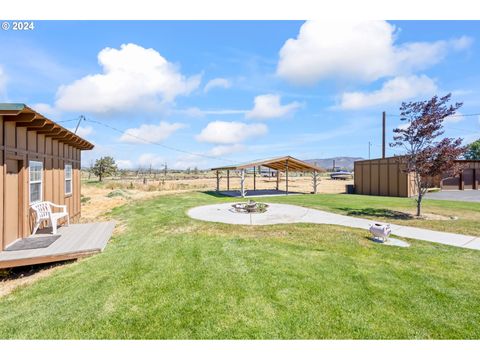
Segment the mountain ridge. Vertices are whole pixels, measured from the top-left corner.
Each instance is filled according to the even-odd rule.
[[[335,159],[335,167],[338,168],[348,170],[353,170],[354,166],[354,162],[360,160],[364,159],[361,157],[354,157],[340,156],[338,157],[327,158],[321,159],[322,158],[303,160],[306,162],[311,163],[326,169],[327,170],[331,170],[333,166],[333,162]]]

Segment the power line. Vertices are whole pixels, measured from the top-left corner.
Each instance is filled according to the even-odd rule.
[[[447,117],[467,117],[476,116],[480,116],[480,113],[474,113],[470,114],[456,114],[450,115]],[[387,113],[388,116],[398,117],[402,117],[401,115],[397,114],[393,114]]]
[[[195,156],[224,161],[230,163],[234,162],[231,160],[213,156],[202,154],[192,152],[165,145],[160,143],[151,141],[127,132],[96,120],[84,118],[83,121],[94,123],[105,127],[115,131],[119,133],[127,135],[140,140],[144,142],[162,147],[169,150],[183,153]]]
[[[453,130],[461,131],[466,132],[470,132],[471,134],[472,130],[473,129],[462,129],[454,127],[450,127],[449,125],[446,125],[446,128]],[[477,133],[480,132],[480,131],[473,131],[473,133]]]
[[[72,119],[57,121],[54,122],[58,123],[64,123],[68,122],[77,121],[79,120],[79,117],[75,117],[77,118]]]

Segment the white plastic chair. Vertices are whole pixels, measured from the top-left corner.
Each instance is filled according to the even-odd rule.
[[[59,219],[65,217],[67,218],[67,226],[70,225],[69,216],[66,205],[57,205],[51,202],[45,201],[40,201],[31,204],[31,207],[35,213],[36,217],[36,221],[34,229],[32,235],[34,235],[43,221],[47,220],[50,224],[52,228],[52,234],[56,235],[57,231],[57,224]],[[53,212],[52,207],[60,208],[63,210],[59,212]]]

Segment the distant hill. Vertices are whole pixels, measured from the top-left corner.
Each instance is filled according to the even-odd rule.
[[[363,158],[359,157],[335,157],[333,158],[303,160],[309,163],[316,163],[318,167],[319,166],[328,170],[331,170],[333,165],[333,160],[335,160],[335,167],[337,168],[349,170],[353,170],[354,166],[354,162],[358,160],[363,160]]]

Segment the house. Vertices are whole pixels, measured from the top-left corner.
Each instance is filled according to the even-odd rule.
[[[33,215],[30,210],[30,204],[36,201],[50,201],[56,204],[66,205],[72,224],[79,221],[81,212],[80,191],[80,179],[81,151],[93,149],[93,145],[62,126],[45,117],[26,105],[9,103],[0,105],[0,251],[4,250],[17,239],[29,236],[32,231]]]
[[[401,197],[410,197],[416,195],[413,173],[407,173],[401,156],[395,156],[376,159],[355,161],[354,166],[354,185],[356,194],[388,196]],[[432,180],[434,186],[439,187],[443,190],[480,190],[480,160],[457,160],[462,166],[462,170],[457,176],[451,177],[447,175]]]

